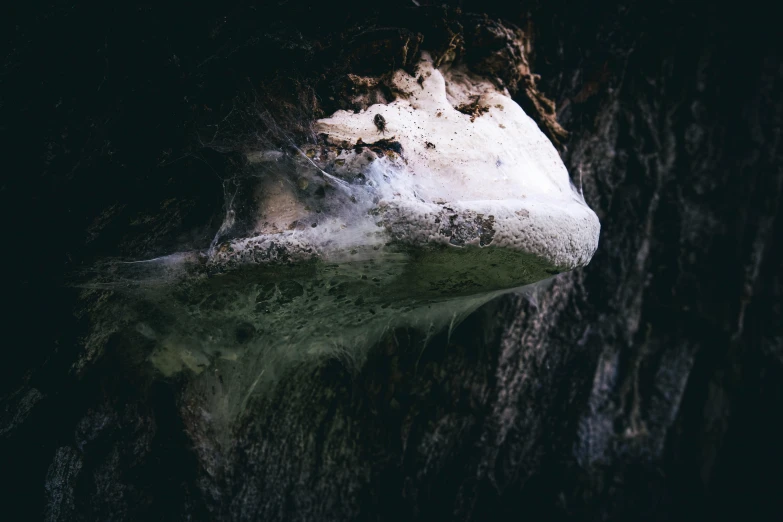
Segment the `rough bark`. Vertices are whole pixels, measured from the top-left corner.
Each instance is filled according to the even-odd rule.
[[[274,100],[288,81],[300,98],[280,107],[318,112],[318,89],[282,73],[290,60],[315,55],[312,45],[341,42],[324,27],[333,23],[357,33],[401,23],[396,4],[361,9],[281,5],[279,24],[256,21],[276,16],[271,7],[117,8],[56,4],[2,18],[12,47],[4,53],[0,130],[7,159],[2,184],[8,287],[0,413],[0,454],[5,481],[4,498],[21,520],[484,520],[529,518],[535,520],[777,520],[783,512],[783,296],[783,172],[780,141],[783,72],[773,19],[749,5],[728,12],[688,2],[650,3],[627,1],[609,7],[590,2],[527,2],[512,6],[461,2],[464,13],[489,13],[523,29],[538,80],[521,80],[520,103],[544,99],[526,93],[531,82],[556,103],[558,121],[571,135],[563,141],[566,165],[603,224],[599,250],[588,268],[555,277],[552,285],[495,300],[448,333],[397,331],[384,340],[357,374],[335,360],[294,369],[273,392],[251,403],[253,414],[220,452],[204,443],[210,436],[185,429],[198,408],[182,396],[183,382],[131,370],[140,366],[126,339],[110,334],[86,344],[90,315],[74,315],[80,298],[69,278],[102,256],[153,254],[184,244],[203,248],[219,227],[225,183],[219,175],[231,163],[225,144],[237,143],[236,103],[248,76],[262,83],[276,75],[288,78],[266,92]],[[253,70],[268,41],[289,52]],[[86,299],[99,308],[104,294],[97,292]],[[193,135],[209,146],[193,148]],[[318,67],[344,67],[336,60]]]

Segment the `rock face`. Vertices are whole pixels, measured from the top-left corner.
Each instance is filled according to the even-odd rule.
[[[282,4],[277,15],[257,7],[117,8],[67,4],[7,18],[13,45],[4,64],[1,130],[9,161],[1,186],[8,234],[4,269],[11,279],[0,407],[0,449],[8,498],[19,520],[490,520],[525,517],[542,520],[776,520],[780,517],[783,458],[783,250],[780,55],[767,36],[775,31],[772,19],[750,6],[728,13],[682,1],[661,5],[532,2],[516,5],[463,2],[459,9],[405,3],[354,8]],[[395,328],[385,333],[360,366],[334,356],[288,367],[274,386],[239,401],[243,415],[229,433],[206,402],[233,392],[193,386],[185,371],[163,376],[148,364],[156,332],[177,319],[150,310],[109,285],[80,286],[106,258],[148,259],[176,251],[208,250],[215,236],[230,242],[248,230],[226,227],[226,198],[252,202],[240,172],[248,150],[281,150],[290,135],[299,143],[318,140],[303,122],[390,101],[383,75],[412,65],[427,45],[436,60],[460,60],[507,90],[553,142],[561,143],[564,163],[603,225],[594,261],[545,285],[497,299],[441,330]],[[294,284],[275,284],[269,299],[297,299]],[[123,322],[144,312],[160,323],[126,329]],[[469,103],[462,108],[478,120],[487,116]],[[253,209],[234,208],[238,224]],[[232,384],[216,372],[214,387]],[[254,334],[237,324],[238,340]]]

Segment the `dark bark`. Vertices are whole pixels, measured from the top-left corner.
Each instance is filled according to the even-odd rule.
[[[358,67],[349,52],[327,61],[320,48],[341,47],[341,37],[374,27],[401,28],[418,35],[422,24],[438,25],[441,14],[410,23],[409,3],[349,8],[311,6],[188,8],[103,8],[57,3],[2,17],[11,46],[4,53],[0,125],[6,160],[2,183],[7,311],[0,397],[0,451],[8,520],[493,520],[505,518],[543,520],[778,520],[783,513],[783,231],[780,128],[783,115],[783,75],[774,16],[746,3],[729,12],[689,2],[649,3],[626,1],[609,7],[591,2],[529,2],[514,6],[462,1],[463,14],[484,12],[522,27],[530,41],[538,89],[556,102],[559,123],[570,132],[562,153],[569,170],[603,223],[599,249],[589,267],[556,277],[550,286],[496,300],[469,317],[450,335],[398,330],[384,340],[357,374],[335,360],[296,368],[270,393],[251,403],[252,412],[225,448],[209,446],[210,435],[189,428],[198,406],[183,394],[183,382],[143,372],[131,339],[108,333],[100,343],[84,341],[93,321],[83,309],[100,305],[100,292],[83,299],[69,284],[79,272],[105,256],[139,256],[208,245],[222,219],[223,185],[219,175],[231,166],[230,153],[255,123],[231,111],[260,93],[292,110],[289,132],[303,116],[331,109],[322,94],[343,88],[309,81],[320,68]],[[518,99],[529,112],[536,98],[519,89]],[[394,43],[378,52],[397,67]],[[293,76],[292,63],[312,76]]]

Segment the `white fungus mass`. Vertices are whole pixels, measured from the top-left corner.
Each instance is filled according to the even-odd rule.
[[[556,150],[534,122],[503,90],[461,68],[437,69],[425,52],[413,76],[400,69],[386,82],[395,99],[355,112],[342,110],[312,123],[316,140],[296,146],[294,155],[278,149],[247,152],[248,171],[243,192],[226,192],[226,219],[208,251],[175,254],[148,261],[121,265],[135,290],[151,317],[119,314],[127,322],[137,321],[136,332],[157,344],[150,361],[165,374],[186,371],[200,376],[192,385],[221,391],[207,407],[212,415],[231,419],[242,411],[250,394],[306,358],[336,356],[359,367],[370,348],[386,333],[400,327],[414,327],[430,335],[445,327],[451,329],[476,308],[499,295],[588,263],[596,249],[601,225],[574,187]],[[218,373],[232,384],[224,389]]]

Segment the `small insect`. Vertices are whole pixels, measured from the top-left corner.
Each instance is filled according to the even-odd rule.
[[[384,117],[380,114],[376,114],[374,118],[374,123],[380,132],[385,132],[386,128],[386,121]]]

